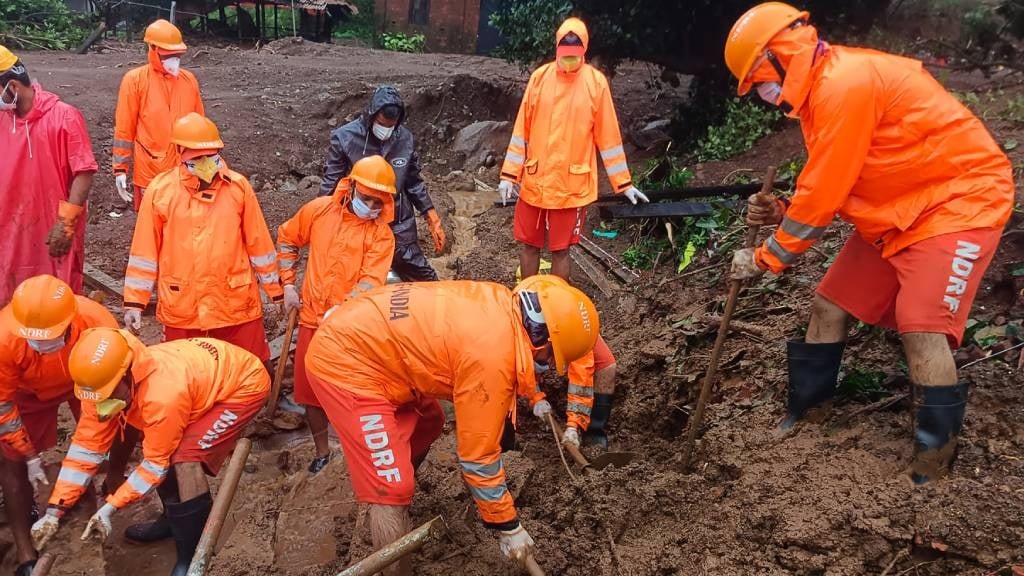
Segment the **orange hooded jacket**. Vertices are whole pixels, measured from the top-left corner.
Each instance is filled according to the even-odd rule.
[[[576,208],[595,202],[598,193],[596,152],[600,153],[607,175],[616,193],[623,193],[633,185],[624,151],[617,117],[607,79],[601,72],[585,62],[577,72],[569,73],[560,70],[556,63],[547,63],[532,74],[523,97],[501,172],[501,178],[520,184],[520,198],[532,205],[544,209]],[[559,29],[556,36],[558,43],[571,32],[580,37],[585,47],[590,43],[588,33],[583,21],[570,17]]]
[[[131,401],[122,418],[99,421],[94,403],[82,401],[82,414],[49,501],[50,506],[62,511],[74,506],[99,468],[125,422],[141,431],[143,460],[120,488],[106,499],[113,507],[122,508],[140,499],[162,482],[170,468],[172,456],[178,448],[186,428],[198,420],[217,403],[244,404],[263,401],[269,393],[270,384],[269,375],[259,359],[245,350],[220,340],[203,338],[178,340],[147,347],[129,334],[127,338],[135,356],[130,369],[134,381]]]
[[[394,252],[395,240],[389,225],[394,217],[394,196],[368,188],[361,189],[365,194],[374,196],[383,202],[380,216],[370,222],[358,217],[348,208],[352,182],[349,178],[342,178],[336,187],[333,196],[317,198],[304,205],[294,216],[278,228],[278,256],[282,285],[294,284],[301,247],[309,246],[309,254],[302,286],[301,324],[315,329],[328,309],[366,291],[385,284]]]
[[[15,398],[18,391],[30,393],[43,401],[58,398],[73,391],[73,382],[67,369],[70,352],[82,332],[88,328],[101,327],[118,328],[117,322],[105,307],[86,297],[76,295],[77,313],[69,327],[64,348],[53,354],[41,354],[29,348],[27,341],[18,335],[12,325],[10,304],[0,311],[0,441],[27,458],[37,454],[37,448],[33,446],[27,431],[23,425]]]
[[[156,175],[172,168],[180,162],[177,147],[170,142],[172,126],[176,120],[192,111],[205,116],[198,82],[191,72],[181,68],[177,77],[165,72],[155,49],[149,49],[148,63],[126,73],[121,82],[115,114],[115,123],[112,150],[113,170],[115,174],[128,172],[130,162],[134,162],[133,183],[145,189]]]
[[[225,167],[215,176],[209,190],[199,190],[199,179],[181,165],[154,178],[143,200],[137,219],[125,279],[124,306],[142,309],[148,304],[152,290],[158,289],[157,317],[162,324],[177,328],[209,330],[242,324],[262,317],[257,280],[271,300],[278,301],[283,297],[274,245],[255,194],[245,177]]]
[[[516,393],[525,394],[536,387],[530,343],[513,292],[496,283],[464,281],[391,284],[349,301],[327,318],[314,335],[305,359],[308,373],[357,395],[382,398],[396,405],[408,404],[419,396],[448,399],[454,402],[458,456],[464,478],[484,522],[492,526],[516,522],[517,516],[513,500],[506,486],[500,444],[505,419],[514,408]]]
[[[800,119],[809,159],[798,181],[796,191],[779,228],[754,255],[760,266],[778,273],[790,265],[821,236],[836,214],[853,224],[864,239],[876,246],[885,259],[913,244],[934,236],[972,229],[1001,228],[1009,218],[1014,200],[1011,164],[981,122],[941,86],[918,61],[874,51],[821,44],[813,27],[808,26],[781,33],[769,45],[787,71],[782,97]]]

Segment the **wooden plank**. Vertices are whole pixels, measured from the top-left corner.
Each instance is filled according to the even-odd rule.
[[[624,205],[600,206],[602,218],[611,219],[631,219],[677,217],[701,217],[713,214],[714,210],[710,205],[702,203],[686,202],[665,202],[661,203],[651,203],[634,205],[630,204]]]
[[[748,196],[756,192],[761,188],[761,184],[756,182],[745,184],[694,187],[688,187],[672,190],[654,190],[645,192],[652,203],[663,200],[680,200],[702,198]],[[627,199],[621,194],[600,195],[594,204],[614,205],[628,203]],[[507,203],[506,207],[514,206],[517,200],[512,200]],[[497,207],[503,207],[500,200],[493,203]]]
[[[591,240],[585,236],[581,236],[579,245],[582,249],[595,258],[615,275],[623,282],[628,284],[639,278],[639,275]]]
[[[610,297],[614,292],[609,279],[584,253],[574,246],[570,250],[570,256],[572,260],[587,276],[598,288],[605,297]]]
[[[115,279],[96,267],[86,262],[83,266],[83,279],[86,284],[93,288],[104,292],[119,299],[123,300],[123,282]]]

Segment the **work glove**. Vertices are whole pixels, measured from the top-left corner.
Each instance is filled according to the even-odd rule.
[[[105,542],[112,532],[112,524],[111,520],[112,514],[118,509],[109,503],[104,503],[102,507],[91,517],[81,537],[81,540],[86,540],[94,533],[100,536],[101,541]]]
[[[127,308],[124,313],[124,324],[127,329],[137,334],[141,327],[141,321],[142,311],[136,308]]]
[[[646,203],[650,202],[647,196],[634,186],[632,186],[626,190],[625,190],[624,194],[629,201],[635,206],[639,201]]]
[[[521,563],[525,561],[527,557],[532,556],[535,543],[527,531],[521,525],[514,529],[507,531],[500,531],[499,536],[499,546],[502,553],[508,558],[517,562]]]
[[[288,284],[284,286],[284,291],[283,308],[286,313],[292,310],[301,310],[301,300],[297,288],[292,284]]]
[[[442,253],[446,245],[446,236],[442,226],[441,221],[435,209],[431,209],[426,212],[425,216],[434,242],[435,252],[438,256]]]
[[[29,459],[25,462],[27,466],[28,478],[34,489],[38,489],[42,485],[48,485],[49,483],[39,455]]]
[[[133,190],[130,189],[127,178],[127,174],[123,173],[115,174],[115,184],[118,195],[123,201],[130,204],[134,204]]]
[[[759,267],[755,259],[755,248],[743,248],[734,252],[730,273],[732,280],[747,280],[757,278],[764,274],[765,270]]]
[[[502,205],[505,206],[510,201],[518,197],[519,193],[519,186],[512,182],[507,180],[501,180],[498,186],[498,191],[502,201]]]
[[[580,446],[580,440],[578,430],[573,426],[568,426],[564,431],[562,439],[562,445],[571,445],[578,449]]]
[[[547,400],[539,400],[533,407],[533,414],[543,422],[547,423],[547,416],[552,413],[552,408],[550,404]]]
[[[767,194],[753,194],[748,199],[748,204],[746,220],[747,224],[752,225],[777,225],[782,221],[785,211],[785,205],[781,200],[774,196]]]
[[[31,535],[35,549],[40,550],[49,542],[59,529],[59,522],[60,518],[56,509],[50,508],[47,513],[34,523],[31,528]]]
[[[59,201],[58,219],[49,232],[46,242],[49,248],[49,255],[54,258],[59,258],[67,255],[71,248],[77,220],[84,211],[83,207],[64,201]]]

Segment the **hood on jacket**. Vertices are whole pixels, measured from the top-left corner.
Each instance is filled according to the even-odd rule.
[[[11,120],[10,130],[12,134],[18,131],[19,124],[24,128],[25,136],[28,148],[29,158],[34,158],[31,131],[31,124],[38,121],[51,111],[60,102],[60,98],[56,95],[43,89],[38,83],[33,82],[32,87],[34,95],[32,107],[23,119],[18,117],[15,109],[4,114],[10,114]]]
[[[808,23],[789,28],[774,36],[767,46],[785,72],[785,79],[781,78],[771,63],[766,59],[750,74],[754,82],[773,81],[782,81],[782,93],[780,107],[787,116],[797,117],[807,100],[813,79],[813,68],[828,51],[828,44],[819,39],[816,28]]]
[[[404,103],[396,87],[388,85],[382,85],[375,90],[371,98],[370,104],[367,110],[367,114],[364,120],[367,127],[370,127],[376,114],[383,108],[388,105],[397,105],[400,109],[398,121],[396,127],[401,126],[405,119],[406,113]]]
[[[395,213],[395,195],[365,187],[363,187],[363,194],[379,199],[383,203],[380,214],[374,221],[377,223],[390,224],[394,221]],[[338,202],[345,210],[352,197],[355,182],[349,177],[344,177],[336,187],[332,196],[335,202]]]
[[[556,33],[556,47],[570,32],[575,34],[583,41],[584,50],[589,49],[589,34],[585,24],[582,20],[574,17],[570,17],[562,23]]]

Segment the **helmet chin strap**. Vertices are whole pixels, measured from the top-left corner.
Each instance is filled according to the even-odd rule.
[[[780,85],[784,85],[786,77],[786,71],[781,62],[771,49],[767,49],[765,55],[768,61],[776,71],[780,78]],[[778,105],[780,109],[783,113],[788,115],[793,109],[792,105],[785,101],[781,101]]]

